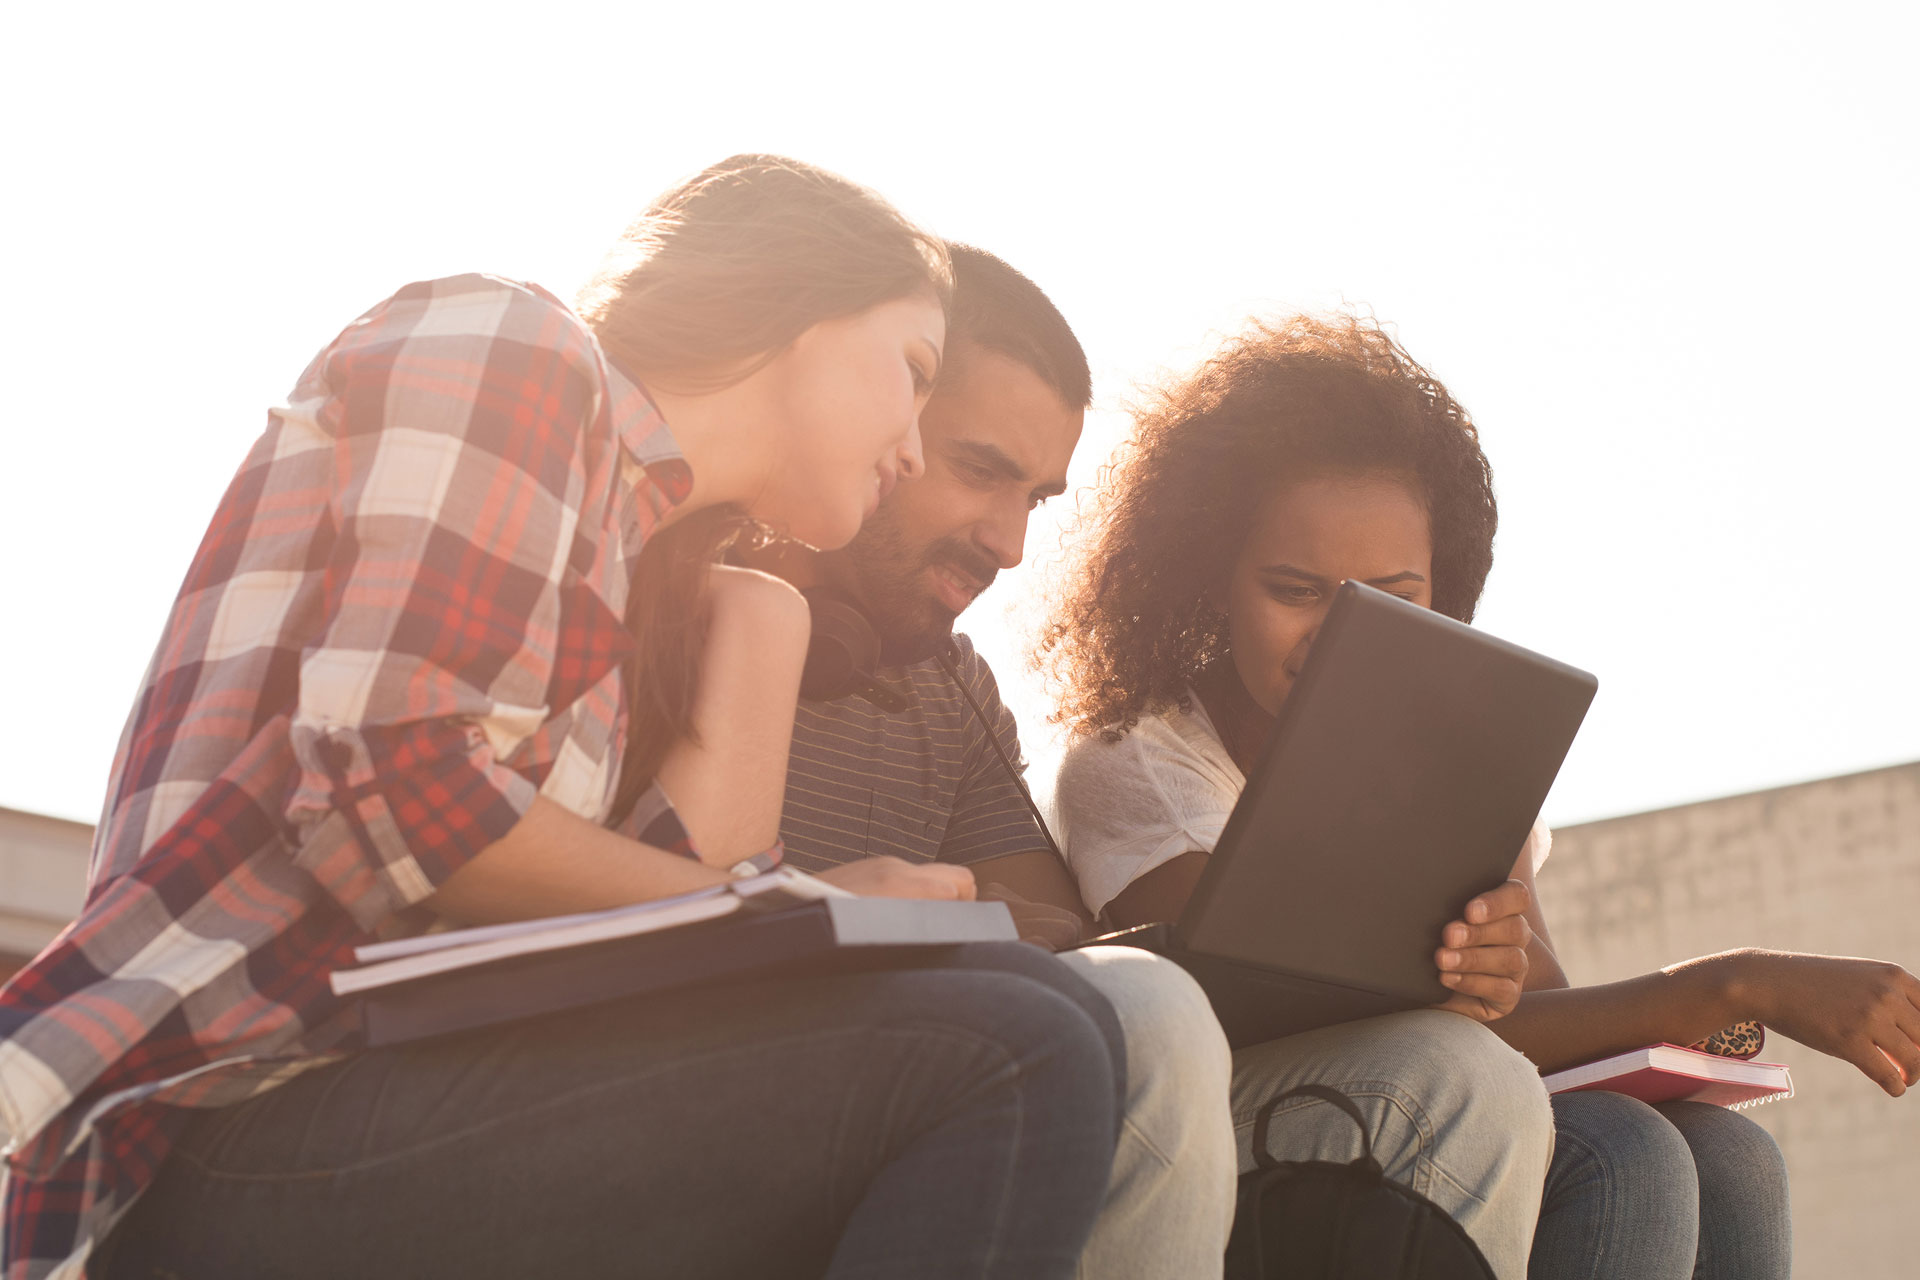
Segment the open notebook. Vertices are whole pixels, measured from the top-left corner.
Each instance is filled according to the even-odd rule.
[[[1793,1085],[1786,1065],[1728,1058],[1670,1044],[1655,1044],[1571,1068],[1544,1077],[1548,1093],[1590,1090],[1617,1092],[1651,1103],[1688,1100],[1740,1109],[1793,1096]]]
[[[774,910],[832,897],[854,897],[834,885],[789,868],[777,868],[766,873],[678,895],[608,910],[432,933],[359,947],[354,952],[360,967],[335,971],[330,979],[335,994],[344,995],[518,956],[635,936],[709,920],[744,909]]]
[[[791,869],[784,869],[679,896],[606,911],[446,932],[364,946],[354,953],[360,965],[331,973],[333,991],[356,1001],[367,1046],[414,1040],[633,995],[758,976],[797,976],[909,965],[928,949],[984,941],[1015,941],[1018,935],[1004,902],[918,900],[856,896]]]

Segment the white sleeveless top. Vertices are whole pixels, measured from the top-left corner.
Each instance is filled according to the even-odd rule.
[[[1055,832],[1088,909],[1099,914],[1130,882],[1185,852],[1211,852],[1246,782],[1196,695],[1188,691],[1189,711],[1176,706],[1144,717],[1116,743],[1097,733],[1074,741],[1062,760],[1054,794]],[[1536,872],[1549,854],[1552,834],[1536,821],[1525,850]]]

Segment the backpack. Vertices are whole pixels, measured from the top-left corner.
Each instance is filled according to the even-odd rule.
[[[1225,1259],[1225,1280],[1492,1280],[1494,1274],[1478,1248],[1454,1219],[1427,1198],[1386,1176],[1372,1154],[1368,1130],[1359,1109],[1345,1094],[1325,1086],[1308,1084],[1268,1100],[1257,1115],[1252,1147],[1258,1167],[1240,1177],[1236,1211]],[[1338,1107],[1355,1121],[1361,1133],[1362,1155],[1348,1164],[1320,1161],[1279,1162],[1269,1154],[1267,1139],[1272,1114],[1281,1103],[1304,1094]]]

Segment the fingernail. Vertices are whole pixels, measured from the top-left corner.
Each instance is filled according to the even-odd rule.
[[[1461,975],[1454,973],[1444,973],[1439,976],[1444,985],[1455,986],[1461,981]]]
[[[1439,958],[1441,966],[1447,969],[1455,969],[1460,965],[1461,957],[1457,951],[1443,950]]]
[[[1479,923],[1484,921],[1488,913],[1488,906],[1482,900],[1475,900],[1468,905],[1466,912],[1466,917],[1470,922]]]

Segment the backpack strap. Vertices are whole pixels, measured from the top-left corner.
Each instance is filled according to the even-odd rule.
[[[1359,1130],[1363,1154],[1351,1164],[1374,1177],[1384,1177],[1384,1171],[1372,1155],[1370,1134],[1363,1116],[1354,1102],[1344,1093],[1329,1086],[1310,1084],[1288,1090],[1265,1102],[1257,1114],[1252,1139],[1252,1152],[1257,1166],[1264,1170],[1276,1169],[1281,1164],[1271,1156],[1268,1145],[1270,1124],[1275,1111],[1284,1103],[1296,1097],[1307,1096],[1332,1105],[1350,1117]]]

